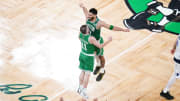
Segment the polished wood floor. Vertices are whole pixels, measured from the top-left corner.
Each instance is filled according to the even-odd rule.
[[[77,37],[81,25],[85,23],[85,19],[82,11],[78,4],[81,0],[0,0],[0,69],[0,101],[20,101],[18,100],[21,96],[28,95],[44,95],[48,97],[50,101],[59,101],[59,97],[64,97],[65,101],[77,101],[82,98],[76,93],[75,88],[71,89],[67,88],[63,81],[59,81],[47,75],[53,75],[52,67],[53,63],[58,63],[59,68],[64,68],[56,72],[65,72],[70,75],[72,71],[64,71],[65,68],[72,68],[78,69],[76,63],[71,67],[66,67],[66,65],[60,66],[64,63],[68,64],[73,64],[74,61],[78,62],[79,48],[78,38],[71,40],[71,37]],[[106,67],[106,74],[101,82],[95,82],[95,77],[93,74],[88,87],[88,93],[90,97],[90,101],[96,97],[101,101],[167,101],[159,96],[160,91],[165,87],[173,71],[174,65],[173,60],[173,56],[170,51],[175,41],[177,36],[166,32],[160,33],[153,33],[147,30],[132,30],[128,33],[122,32],[116,32],[103,29],[102,34],[105,41],[108,36],[113,36],[113,41],[105,49],[105,55],[107,64]],[[124,18],[127,18],[132,15],[125,4],[124,0],[86,0],[84,2],[87,8],[96,7],[99,11],[99,17],[108,23],[125,28],[122,22]],[[8,84],[29,84],[33,87],[21,90],[21,93],[13,94],[6,94],[2,86]],[[175,96],[175,101],[180,101],[180,81],[177,80],[171,89],[171,93]],[[61,50],[65,49],[70,46],[69,54],[63,55]],[[41,72],[45,73],[43,77],[35,74]],[[166,6],[169,0],[161,0]],[[48,53],[53,53],[60,57],[56,58]],[[72,82],[78,83],[78,75],[77,79]],[[66,40],[70,40],[67,46],[66,44]],[[52,40],[56,40],[57,41],[51,44]],[[65,59],[58,62],[58,60],[64,58]],[[71,59],[71,55],[76,58]],[[62,76],[56,78],[63,78],[63,74]],[[20,86],[12,86],[17,88]],[[64,40],[62,42],[58,40]],[[59,44],[53,44],[57,42]],[[66,56],[70,58],[66,59]],[[56,59],[56,62],[52,61]],[[55,50],[58,46],[59,48]]]

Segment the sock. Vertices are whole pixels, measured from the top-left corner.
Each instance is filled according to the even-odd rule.
[[[168,8],[165,8],[161,6],[159,6],[155,8],[158,9],[163,15],[167,16],[172,14],[173,12],[173,10]]]
[[[83,86],[82,92],[86,93],[87,92],[87,88],[84,88]]]
[[[83,86],[81,85],[79,85],[79,89],[82,90],[83,88]]]
[[[102,67],[100,70],[100,73],[104,73],[105,71],[104,67],[103,69]]]
[[[171,22],[166,18],[168,17],[164,17],[158,24],[158,25],[163,26],[169,22]]]
[[[96,56],[96,64],[97,62],[96,66],[100,67],[101,65],[100,60],[98,56]]]
[[[96,66],[100,67],[101,65],[100,61],[96,63],[98,64]]]
[[[163,90],[164,93],[167,93],[172,85],[176,80],[176,76],[174,72],[173,74],[169,80],[167,85],[166,86]]]

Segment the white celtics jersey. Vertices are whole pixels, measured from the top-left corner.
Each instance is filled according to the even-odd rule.
[[[176,50],[174,55],[176,59],[180,60],[180,34],[179,34],[176,45]]]

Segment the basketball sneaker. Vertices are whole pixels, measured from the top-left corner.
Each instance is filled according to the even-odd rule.
[[[171,100],[175,98],[168,92],[166,93],[163,92],[163,89],[160,94],[160,96],[161,96],[167,99],[167,100]]]
[[[82,90],[80,94],[83,98],[87,100],[89,98],[88,95],[87,95],[85,90]]]
[[[98,76],[96,77],[96,81],[101,81],[105,73],[105,69],[104,72],[100,72]]]
[[[93,73],[95,75],[99,72],[101,67],[100,66],[96,66],[96,67]]]
[[[77,93],[80,94],[81,92],[80,86],[77,90]]]

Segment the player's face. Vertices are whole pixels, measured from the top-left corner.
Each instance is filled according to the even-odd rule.
[[[96,17],[97,16],[89,12],[88,15],[88,19],[91,21],[95,19]]]

